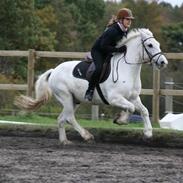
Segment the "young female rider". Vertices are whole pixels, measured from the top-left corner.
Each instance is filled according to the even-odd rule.
[[[122,39],[123,37],[127,35],[127,32],[131,25],[131,22],[134,18],[130,9],[124,8],[123,8],[118,11],[117,16],[110,21],[107,28],[102,34],[95,42],[91,50],[91,54],[96,68],[89,82],[89,85],[85,95],[85,99],[89,101],[92,101],[94,91],[95,87],[99,81],[100,74],[102,70],[102,67],[107,57],[113,55],[111,54],[115,52],[119,52],[121,53],[126,52],[126,45],[124,45],[119,48],[115,47],[118,41]]]

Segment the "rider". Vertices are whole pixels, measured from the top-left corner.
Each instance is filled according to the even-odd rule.
[[[125,53],[127,48],[126,49],[126,45],[124,45],[118,48],[115,47],[118,41],[122,39],[123,37],[127,35],[127,32],[131,25],[131,22],[134,18],[130,9],[124,8],[123,8],[118,11],[117,16],[113,17],[109,22],[107,26],[107,28],[102,34],[95,42],[91,50],[91,54],[96,68],[89,82],[89,85],[85,95],[85,99],[89,100],[87,101],[92,101],[94,91],[95,87],[99,81],[99,79],[102,69],[102,67],[108,56],[111,56],[113,52]]]

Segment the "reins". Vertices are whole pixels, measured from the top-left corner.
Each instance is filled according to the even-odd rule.
[[[125,58],[126,52],[125,52],[122,57],[118,59],[116,69],[117,77],[115,81],[114,76],[114,61],[113,64],[112,75],[112,79],[115,84],[118,80],[119,78],[118,67],[119,69],[119,63],[122,58]]]
[[[124,62],[129,65],[137,65],[149,63],[152,63],[153,58],[157,56],[158,55],[159,55],[156,61],[155,60],[156,65],[158,61],[160,57],[160,56],[164,55],[163,52],[159,52],[153,55],[151,55],[149,51],[147,49],[144,43],[149,39],[154,38],[153,36],[147,38],[143,40],[142,41],[142,47],[143,51],[142,49],[143,57],[142,62],[132,63],[133,62],[128,62],[126,58],[126,52],[124,53],[122,57],[118,59],[116,67],[117,78],[115,80],[114,77],[114,61],[113,63],[112,78],[113,82],[116,83],[118,81],[119,77],[119,70],[118,72],[119,67],[120,59],[121,61],[124,57]],[[144,49],[147,54],[149,58],[149,61],[145,61],[144,56]]]

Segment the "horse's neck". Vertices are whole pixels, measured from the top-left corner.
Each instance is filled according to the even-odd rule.
[[[141,64],[132,64],[130,63],[132,60],[130,61],[129,59],[129,63],[125,63],[127,62],[126,61],[122,55],[116,55],[115,57],[114,55],[112,62],[111,61],[112,71],[112,77],[115,78],[115,77],[122,81],[123,82],[127,82],[133,87],[141,84],[140,76],[141,70]],[[118,76],[119,73],[119,78]]]
[[[119,65],[119,70],[122,80],[129,80],[132,84],[136,82],[139,84],[140,80],[141,64],[138,63],[142,62],[141,60],[141,54],[142,50],[141,41],[140,37],[137,37],[133,39],[126,43],[127,47],[127,52],[125,57],[123,57],[123,54],[119,54],[115,56],[114,55],[113,62],[114,62],[113,67],[114,71]]]
[[[135,37],[134,39],[132,39],[128,42],[127,43],[127,49],[126,58],[127,62],[135,64],[137,64],[142,62],[142,47],[141,40],[140,36]]]

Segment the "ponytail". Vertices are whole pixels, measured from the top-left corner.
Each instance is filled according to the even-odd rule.
[[[114,15],[113,14],[107,25],[107,27],[109,27],[115,23],[117,22],[117,17]]]

